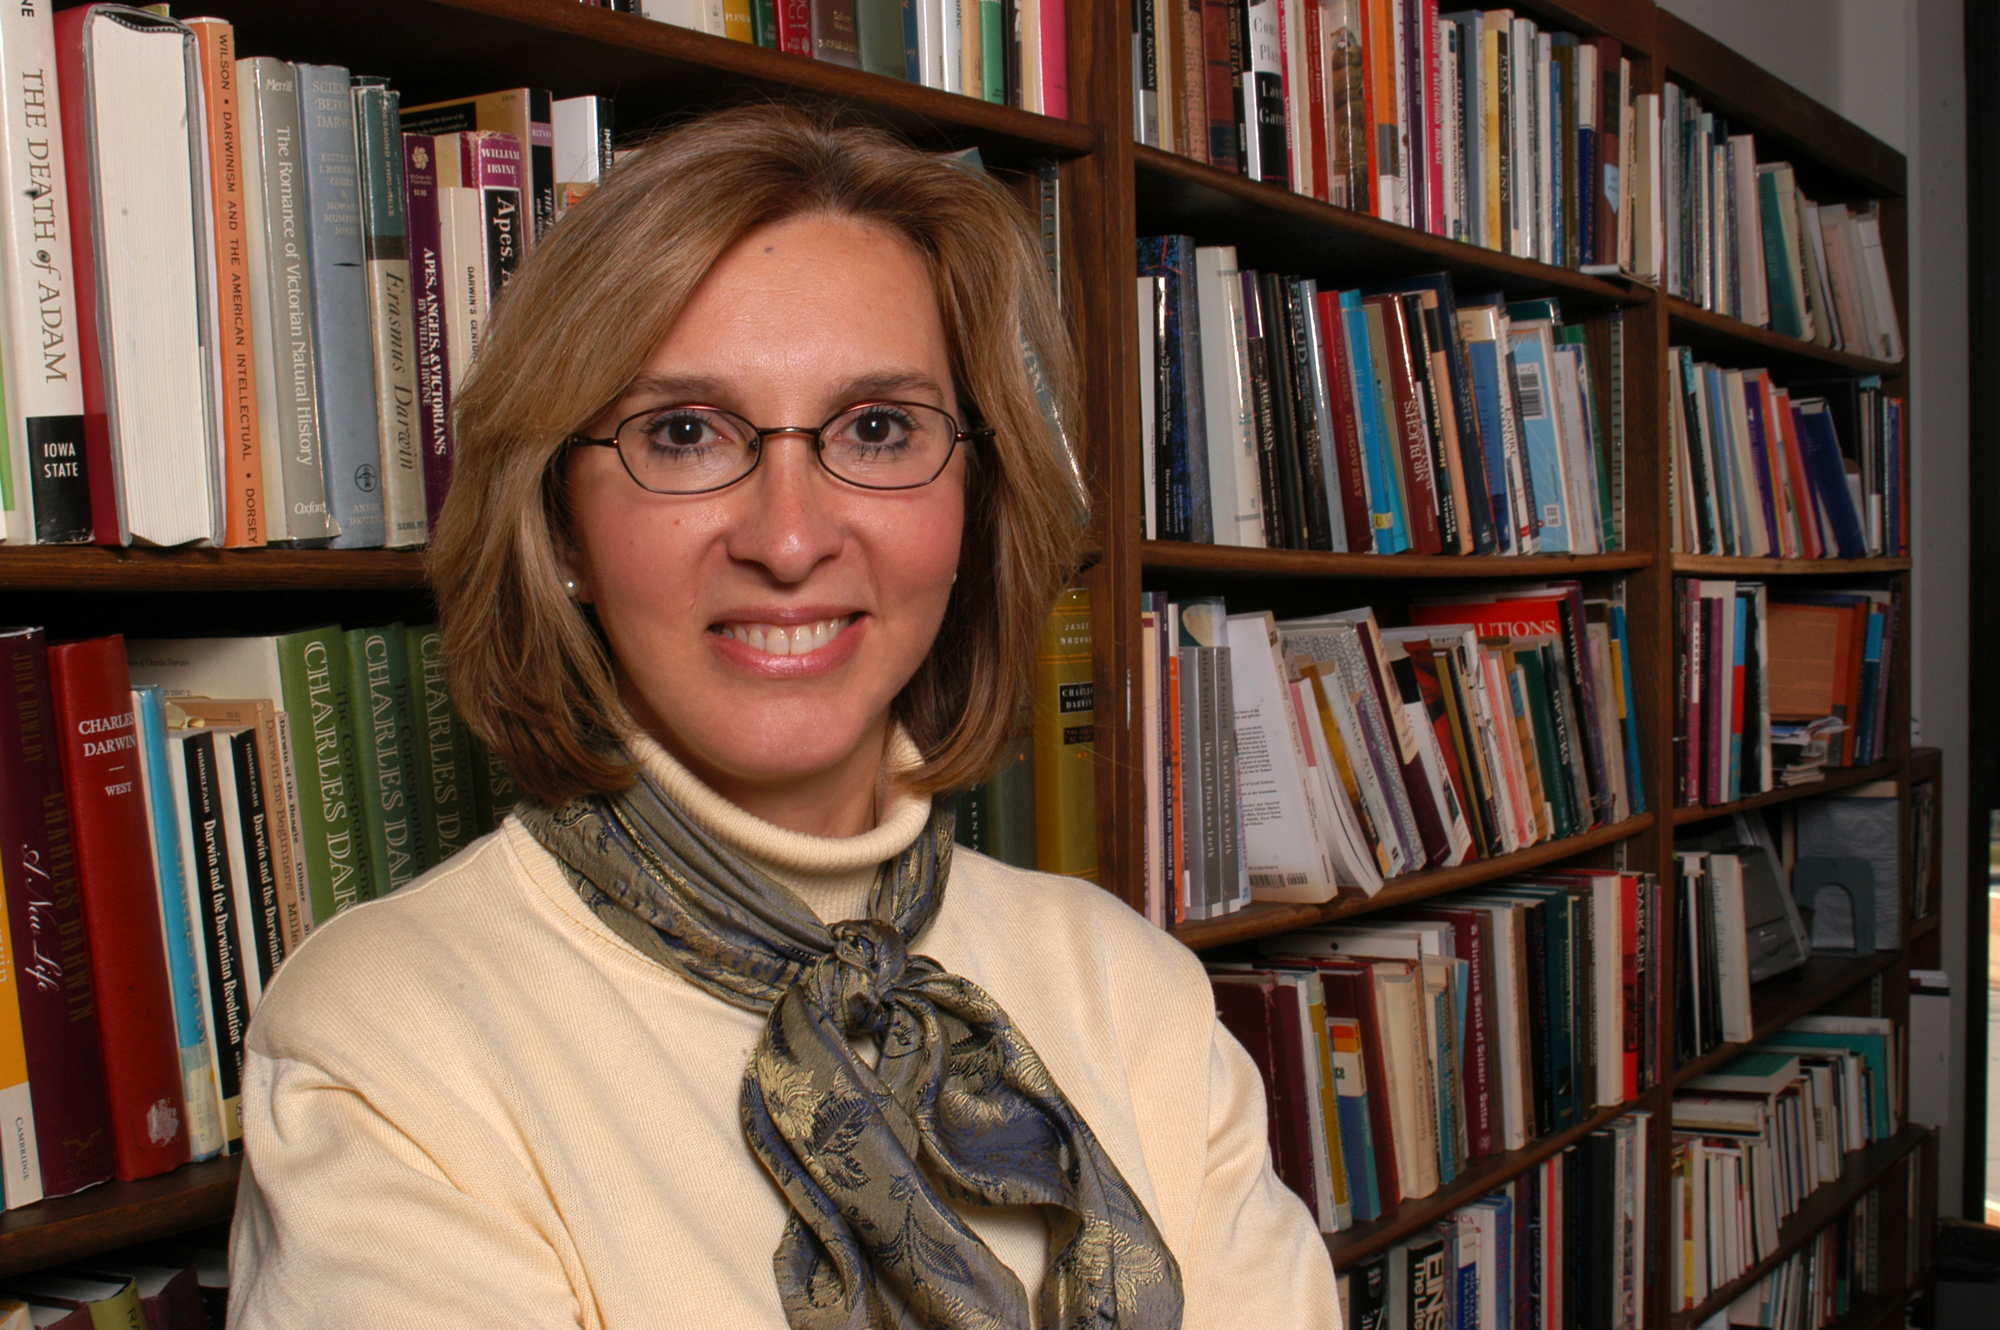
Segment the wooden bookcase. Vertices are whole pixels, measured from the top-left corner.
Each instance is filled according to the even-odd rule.
[[[1064,122],[739,44],[567,0],[218,0],[204,8],[236,23],[240,52],[333,62],[391,78],[411,102],[523,84],[615,96],[621,137],[707,106],[800,93],[834,100],[939,149],[977,146],[993,168],[1061,163],[1065,303],[1086,365],[1085,415],[1076,425],[1097,507],[1089,582],[1096,610],[1101,878],[1107,889],[1136,906],[1143,899],[1143,746],[1122,702],[1139,689],[1138,595],[1142,589],[1227,595],[1233,608],[1324,609],[1376,603],[1392,620],[1411,597],[1499,579],[1582,578],[1590,595],[1624,594],[1628,610],[1648,812],[1549,847],[1396,880],[1374,900],[1310,907],[1261,905],[1177,934],[1197,950],[1431,896],[1557,861],[1669,873],[1677,825],[1879,779],[1910,781],[1908,558],[1820,562],[1668,554],[1667,347],[1684,344],[1725,365],[1770,368],[1778,378],[1872,374],[1907,397],[1908,366],[1831,352],[1703,310],[1642,285],[1542,265],[1409,230],[1133,143],[1129,4],[1068,0],[1072,120]],[[1165,231],[1236,246],[1243,264],[1340,284],[1444,269],[1466,289],[1560,298],[1567,318],[1623,325],[1626,549],[1596,556],[1428,558],[1250,550],[1143,540],[1133,290],[1135,237]],[[1889,587],[1906,608],[1893,667],[1888,759],[1718,810],[1672,808],[1672,579],[1679,574]],[[8,622],[42,622],[58,633],[187,633],[429,614],[421,556],[379,552],[0,549],[0,590]],[[1903,157],[1646,0],[1528,0],[1516,9],[1550,28],[1619,38],[1641,92],[1672,78],[1757,138],[1760,155],[1794,163],[1803,189],[1822,201],[1883,199],[1882,230],[1897,306],[1908,329]],[[239,1164],[225,1159],[0,1215],[0,1274],[228,1218]],[[1907,1224],[1929,1225],[1935,1210],[1934,1153],[1928,1132],[1912,1128],[1859,1154],[1786,1225],[1780,1251],[1751,1275],[1799,1247],[1873,1185],[1883,1188],[1882,1292],[1842,1319],[1844,1328],[1884,1324],[1929,1274],[1902,1259]],[[1629,1107],[1656,1114],[1649,1327],[1692,1326],[1751,1277],[1718,1293],[1697,1315],[1668,1314],[1664,1284],[1666,1126],[1674,1084],[1729,1055],[1726,1048],[1670,1075],[1639,1100],[1515,1152],[1479,1161],[1452,1186],[1326,1241],[1335,1265],[1348,1266],[1513,1177]],[[1754,1011],[1760,1035],[1812,1010],[1907,1014],[1910,950],[1937,946],[1935,918],[1905,927],[1906,950],[1854,960],[1815,959],[1799,975],[1758,986]],[[1917,1214],[1903,1201],[1912,1167],[1924,1184]]]

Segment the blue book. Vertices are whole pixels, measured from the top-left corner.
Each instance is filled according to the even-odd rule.
[[[1645,804],[1636,713],[1636,700],[1630,666],[1630,649],[1623,606],[1614,602],[1609,609],[1612,632],[1617,646],[1618,667],[1621,672],[1625,706],[1625,757],[1628,769],[1628,788],[1631,814],[1636,815],[1645,811]]]
[[[1339,292],[1340,307],[1347,324],[1352,352],[1352,377],[1359,404],[1363,445],[1372,499],[1377,553],[1395,554],[1409,549],[1408,525],[1403,521],[1399,500],[1400,476],[1391,473],[1386,420],[1384,416],[1379,385],[1374,372],[1373,347],[1358,289]]]
[[[1578,994],[1574,980],[1573,925],[1569,893],[1565,887],[1511,884],[1494,894],[1537,899],[1545,905],[1545,955],[1546,1009],[1535,1017],[1550,1026],[1549,1064],[1554,1131],[1566,1129],[1582,1119],[1577,1071],[1581,1064],[1577,1051],[1578,1030],[1573,1016]]]
[[[1549,155],[1551,179],[1551,196],[1546,205],[1552,220],[1550,253],[1546,257],[1551,264],[1565,266],[1566,219],[1563,205],[1567,136],[1563,131],[1563,65],[1552,59],[1549,63],[1549,100],[1550,116],[1557,124],[1544,127],[1550,141],[1541,149]],[[1553,40],[1558,41],[1569,34],[1556,34]]]
[[[1571,549],[1561,446],[1557,431],[1553,399],[1553,380],[1544,345],[1543,328],[1516,326],[1510,329],[1509,338],[1513,354],[1519,420],[1530,483],[1538,502],[1536,513],[1541,525],[1541,553],[1567,553]]]
[[[1209,485],[1205,402],[1201,369],[1195,242],[1187,235],[1145,236],[1138,239],[1138,276],[1162,278],[1165,286],[1166,334],[1161,352],[1166,373],[1164,387],[1172,400],[1163,413],[1169,425],[1157,444],[1164,455],[1168,492],[1162,495],[1159,537],[1212,544],[1214,537]]]
[[[1747,554],[1749,543],[1743,529],[1747,518],[1740,504],[1735,451],[1731,443],[1730,420],[1725,406],[1724,383],[1720,368],[1702,363],[1697,369],[1701,376],[1711,461],[1716,470],[1715,486],[1718,497],[1718,511],[1722,524],[1723,552],[1734,555]]]
[[[1491,1211],[1495,1217],[1495,1264],[1490,1276],[1493,1290],[1491,1302],[1495,1313],[1491,1330],[1513,1330],[1515,1277],[1513,1263],[1515,1240],[1515,1219],[1513,1202],[1504,1191],[1496,1191],[1472,1203],[1472,1208]]]
[[[386,532],[373,351],[370,328],[351,79],[343,66],[296,64],[304,158],[316,356],[315,376],[319,394],[322,458],[330,514],[340,530],[331,543],[338,548],[382,547]]]
[[[195,960],[195,929],[189,909],[178,828],[182,822],[169,773],[163,691],[159,685],[142,685],[132,690],[160,895],[165,949],[185,1103],[189,1112],[188,1137],[193,1159],[200,1160],[219,1154],[225,1142],[220,1113],[219,1091],[207,1044],[202,981]]]
[[[1601,171],[1596,169],[1597,138],[1598,130],[1580,125],[1577,130],[1577,159],[1580,176],[1578,182],[1578,252],[1581,266],[1595,265],[1596,248],[1595,201],[1591,188],[1591,182],[1609,172],[1611,180],[1615,182],[1618,164],[1605,162]],[[1613,209],[1615,214],[1615,183]]]
[[[1823,399],[1811,398],[1792,402],[1804,467],[1841,558],[1865,558],[1866,546],[1858,515],[1846,482],[1846,474],[1832,416]]]
[[[1876,698],[1882,664],[1886,615],[1882,606],[1871,609],[1867,626],[1860,681],[1859,717],[1855,747],[1855,765],[1864,765],[1876,759],[1875,733],[1879,719]]]
[[[1765,420],[1763,396],[1755,373],[1746,373],[1742,379],[1749,436],[1750,453],[1755,470],[1764,526],[1771,555],[1777,557],[1781,555],[1780,515],[1778,511],[1779,495],[1774,491],[1771,461],[1773,442]]]
[[[1496,341],[1467,341],[1466,353],[1486,463],[1487,482],[1498,551],[1509,554],[1514,551],[1515,537],[1508,496],[1501,409],[1501,349]]]
[[[1890,1076],[1886,1036],[1882,1034],[1845,1031],[1826,1027],[1878,1019],[1886,1024],[1887,1018],[1809,1016],[1804,1018],[1767,1041],[1769,1045],[1791,1051],[1804,1047],[1843,1049],[1862,1055],[1868,1083],[1865,1089],[1868,1105],[1866,1138],[1877,1142],[1894,1134],[1889,1105]]]

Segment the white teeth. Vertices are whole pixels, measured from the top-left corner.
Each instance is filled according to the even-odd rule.
[[[734,623],[721,625],[721,631],[760,652],[776,655],[804,655],[824,647],[842,632],[852,621],[852,616],[787,627],[783,625]]]

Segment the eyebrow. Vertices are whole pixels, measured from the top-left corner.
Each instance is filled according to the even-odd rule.
[[[642,373],[633,380],[621,395],[621,402],[639,398],[652,398],[667,402],[700,402],[722,406],[733,394],[725,380],[705,375],[659,374]],[[926,394],[941,405],[945,400],[943,389],[932,376],[916,369],[865,374],[843,381],[830,396],[836,401],[845,404],[876,398],[890,398],[913,393]]]

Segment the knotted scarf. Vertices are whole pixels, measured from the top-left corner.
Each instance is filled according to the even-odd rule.
[[[935,800],[927,830],[877,873],[865,918],[824,925],[799,897],[698,824],[642,771],[632,789],[616,796],[587,796],[559,809],[522,807],[521,822],[559,862],[593,913],[643,950],[723,1001],[769,1016],[743,1080],[740,1108],[745,1135],[792,1208],[772,1264],[792,1330],[961,1330],[1026,1327],[1028,1301],[1022,1284],[947,1204],[1044,1207],[1051,1258],[1038,1303],[1044,1330],[1176,1330],[1182,1315],[1180,1269],[1143,1205],[1002,1008],[976,984],[907,949],[937,912],[949,876],[955,823],[949,802]],[[881,1051],[871,1068],[850,1040],[872,1035]]]

